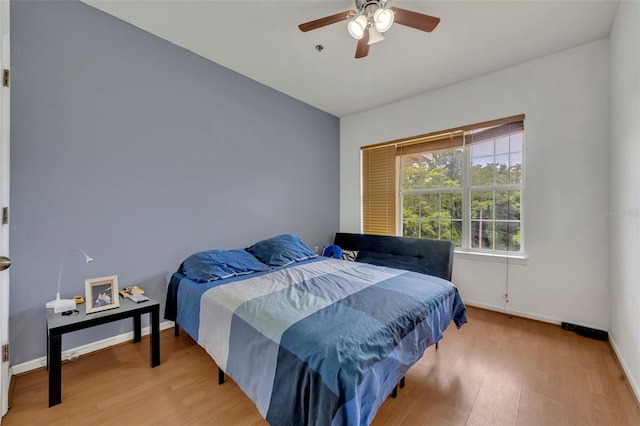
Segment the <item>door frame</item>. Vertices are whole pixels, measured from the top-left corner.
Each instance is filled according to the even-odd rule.
[[[0,213],[4,207],[9,208],[10,187],[9,183],[10,174],[10,89],[0,82]],[[0,76],[4,69],[10,70],[10,0],[0,0]],[[9,268],[7,270],[0,272],[0,347],[9,344]],[[4,416],[8,409],[8,402],[9,384],[11,379],[10,370],[10,360],[3,361],[0,353],[0,416]],[[9,225],[0,223],[0,255],[9,257]]]

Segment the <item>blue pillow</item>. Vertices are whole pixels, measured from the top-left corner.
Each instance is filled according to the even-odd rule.
[[[186,276],[194,281],[205,282],[232,277],[237,275],[241,275],[268,270],[268,266],[262,263],[252,255],[246,251],[241,249],[227,250],[214,249],[193,254],[186,259],[183,264],[183,271]]]
[[[298,236],[289,234],[284,234],[261,241],[246,249],[263,263],[272,266],[284,266],[296,262],[317,257],[316,253],[302,242]]]

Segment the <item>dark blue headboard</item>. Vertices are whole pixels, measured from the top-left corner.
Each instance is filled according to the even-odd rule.
[[[451,241],[413,238],[405,237],[340,233],[336,233],[334,244],[348,250],[358,250],[356,261],[412,271],[440,277],[450,281],[452,272],[454,246]]]

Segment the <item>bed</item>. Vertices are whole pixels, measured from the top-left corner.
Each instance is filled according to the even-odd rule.
[[[344,244],[346,251],[359,252],[354,261],[317,256],[294,235],[284,235],[261,241],[245,250],[214,250],[191,255],[172,276],[168,289],[166,318],[174,321],[208,352],[220,369],[230,377],[256,405],[262,416],[272,425],[369,425],[380,406],[413,364],[421,358],[426,348],[438,342],[452,320],[459,329],[466,321],[466,309],[455,286],[444,277],[415,272],[427,263],[417,246],[426,244],[434,251],[434,245],[394,236],[380,247],[396,247],[388,253],[376,250],[375,240],[353,234],[337,234],[335,242]],[[394,260],[414,265],[413,270],[390,268],[383,264],[393,264]],[[450,263],[443,267],[444,275],[450,277]],[[373,256],[379,264],[362,262]],[[449,251],[450,245],[442,246],[436,252]]]

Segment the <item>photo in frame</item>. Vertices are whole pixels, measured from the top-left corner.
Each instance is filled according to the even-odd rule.
[[[85,287],[86,314],[102,311],[119,307],[118,286],[118,279],[116,275],[97,278],[93,278],[85,280]]]

